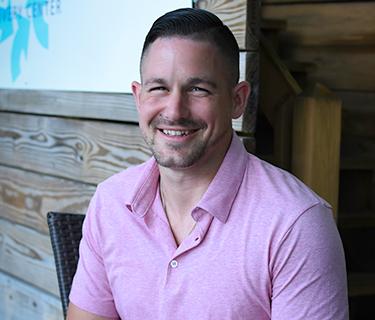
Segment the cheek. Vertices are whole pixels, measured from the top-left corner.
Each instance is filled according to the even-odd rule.
[[[138,110],[139,116],[139,125],[142,127],[149,125],[152,120],[159,115],[159,111],[158,109],[147,105],[148,104],[143,104],[141,108],[140,106]]]

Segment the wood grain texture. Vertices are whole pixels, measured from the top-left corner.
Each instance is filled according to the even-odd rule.
[[[48,319],[49,320],[59,320],[63,319],[63,316],[60,299],[52,295],[46,293],[19,280],[1,272],[0,273],[0,314],[2,320]]]
[[[293,123],[292,172],[317,193],[332,205],[334,213],[337,214],[340,160],[341,113],[341,101],[336,97],[326,88],[320,85],[315,85],[296,99],[294,108]]]
[[[49,233],[46,218],[46,214],[50,211],[77,213],[85,213],[89,202],[95,190],[95,186],[52,177],[12,168],[0,166],[0,217],[4,218],[10,221],[33,229],[45,234]]]
[[[55,270],[55,265],[50,240],[48,235],[44,235],[36,231],[10,222],[0,218],[0,270],[20,279],[58,297],[59,296],[57,278]]]
[[[95,121],[82,121],[49,117],[4,113],[0,113],[0,163],[9,166],[14,166],[24,169],[71,179],[88,183],[96,184],[114,173],[147,160],[150,153],[142,137],[138,126]]]
[[[254,0],[250,1],[244,0],[198,0],[196,3],[196,7],[210,11],[217,15],[230,29],[233,33],[241,50],[258,50],[258,41],[260,21],[260,0]]]
[[[325,3],[308,3],[296,4],[274,5],[263,5],[261,14],[263,19],[282,19],[287,21],[287,27],[283,35],[283,39],[285,43],[307,46],[370,46],[375,44],[375,2],[370,2],[353,1],[349,2]]]
[[[82,118],[111,120],[118,121],[138,122],[138,116],[134,100],[131,94],[102,93],[80,92],[55,91],[41,90],[20,90],[0,89],[0,110],[47,115],[53,115]]]

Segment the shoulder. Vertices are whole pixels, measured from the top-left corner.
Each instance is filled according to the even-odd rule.
[[[311,219],[315,219],[321,221],[332,218],[331,206],[323,199],[297,178],[290,173],[249,154],[247,166],[239,192],[237,198],[241,203],[242,212],[247,212],[243,219],[250,219],[257,228],[259,232],[265,236],[268,235],[270,241],[274,243],[280,241],[295,225],[300,220],[302,224],[311,223],[306,219],[301,219],[305,214]]]
[[[248,184],[255,196],[264,201],[267,201],[269,205],[273,205],[285,209],[283,210],[293,209],[299,211],[304,211],[316,205],[322,205],[326,207],[331,208],[330,204],[323,199],[296,177],[292,174],[267,162],[260,159],[253,155],[249,154],[248,166],[247,167],[245,184]]]
[[[134,190],[135,186],[139,184],[141,180],[144,180],[147,173],[153,165],[154,162],[153,157],[147,161],[143,163],[126,169],[122,171],[111,176],[98,184],[97,188],[96,193],[101,195],[114,196],[121,194],[122,195],[128,195]]]

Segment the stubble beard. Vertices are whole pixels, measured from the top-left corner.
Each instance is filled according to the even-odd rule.
[[[158,145],[155,140],[155,136],[150,137],[145,137],[146,142],[156,160],[159,165],[168,168],[177,168],[181,169],[191,167],[201,159],[205,153],[206,149],[206,144],[204,141],[200,140],[194,142],[188,146],[168,143],[163,146]]]
[[[149,127],[149,134],[147,134],[147,129],[142,131],[145,141],[149,147],[158,164],[161,166],[169,168],[186,168],[190,167],[200,160],[205,154],[207,147],[207,142],[197,137],[192,141],[187,144],[183,144],[163,142],[160,143],[155,139],[157,127],[162,124],[167,125],[180,125],[189,128],[198,128],[203,129],[207,126],[204,122],[188,119],[182,119],[175,121],[170,121],[160,117],[153,120]]]

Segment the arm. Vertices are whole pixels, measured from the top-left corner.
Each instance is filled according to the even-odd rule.
[[[286,233],[271,261],[272,287],[271,315],[272,320],[300,319],[319,320],[348,320],[347,284],[344,254],[340,238],[330,209],[320,204],[309,209],[301,215]]]
[[[69,319],[106,319],[119,318],[115,305],[110,284],[103,260],[102,247],[103,240],[102,229],[102,223],[99,216],[101,212],[100,196],[96,192],[90,203],[83,225],[82,232],[82,237],[79,249],[79,260],[69,296],[70,304],[68,310]]]
[[[118,319],[116,318],[110,318],[99,316],[81,309],[72,303],[70,303],[68,309],[67,316],[67,320],[107,320]]]

